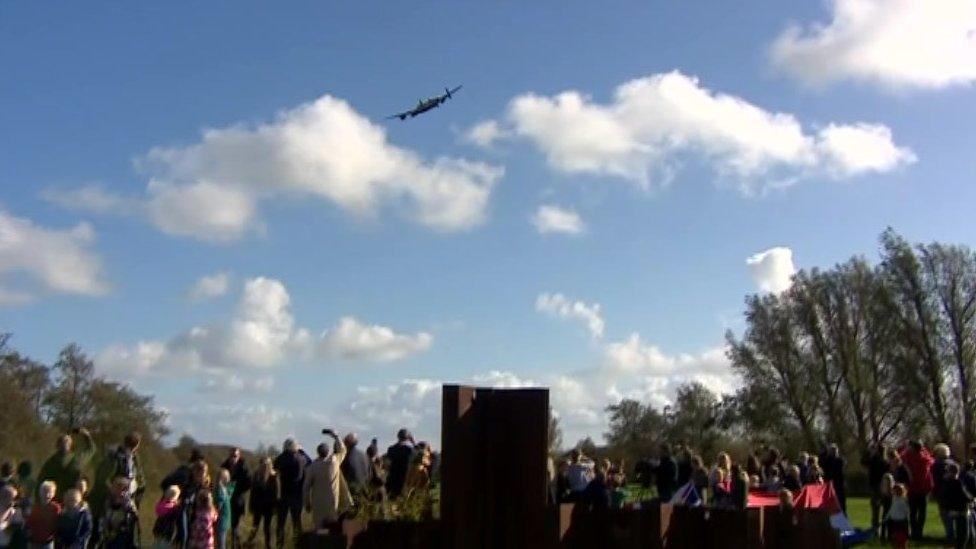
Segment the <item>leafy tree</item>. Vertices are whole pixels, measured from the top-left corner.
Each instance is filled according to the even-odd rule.
[[[77,344],[72,343],[62,349],[53,367],[56,383],[46,396],[45,401],[51,423],[65,432],[85,425],[89,420],[93,405],[91,397],[91,390],[94,380],[94,363],[85,355]]]

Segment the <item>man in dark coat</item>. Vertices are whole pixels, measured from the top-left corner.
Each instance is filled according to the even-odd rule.
[[[861,458],[861,463],[867,473],[870,494],[871,520],[872,530],[877,535],[881,526],[882,514],[882,499],[885,495],[882,490],[881,484],[883,476],[889,472],[890,466],[885,456],[885,446],[879,442],[871,445],[870,450]]]
[[[824,475],[824,480],[832,483],[836,496],[843,511],[846,515],[846,488],[845,469],[846,461],[840,456],[838,444],[830,444],[820,460],[820,464]]]
[[[231,533],[232,547],[240,546],[238,529],[241,518],[244,516],[246,496],[251,487],[251,477],[240,448],[234,447],[230,451],[227,459],[223,462],[222,467],[230,472],[231,480],[235,483],[231,498]]]
[[[362,450],[358,448],[358,436],[354,433],[348,433],[344,439],[346,450],[346,455],[340,467],[349,488],[356,502],[362,498],[365,490],[370,482],[370,476],[371,470],[369,461],[366,455]]]
[[[397,434],[398,442],[387,449],[387,458],[389,464],[386,482],[386,488],[388,495],[392,498],[398,497],[402,492],[410,462],[413,456],[414,450],[414,444],[413,437],[407,429],[400,429]]]
[[[659,498],[662,503],[670,501],[677,486],[677,465],[671,454],[671,448],[666,444],[662,444],[660,448],[660,456],[658,464],[653,469],[656,480],[656,484]]]
[[[283,451],[274,460],[274,468],[278,473],[280,489],[277,518],[277,536],[279,547],[283,547],[285,538],[285,523],[290,513],[293,529],[293,535],[297,538],[301,533],[301,514],[303,505],[303,496],[304,470],[308,462],[305,456],[300,451],[297,442],[292,439],[287,439],[284,444]]]

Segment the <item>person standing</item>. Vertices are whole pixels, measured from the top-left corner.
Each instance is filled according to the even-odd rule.
[[[846,461],[840,454],[838,444],[832,443],[827,448],[821,462],[825,481],[832,483],[837,498],[842,510],[845,514],[847,510],[845,469]]]
[[[57,439],[56,451],[42,466],[37,479],[39,491],[40,484],[49,480],[54,482],[56,486],[67,487],[75,487],[82,476],[82,470],[88,465],[95,453],[95,445],[89,430],[82,428],[72,430],[73,434],[80,436],[79,449],[74,448],[74,439],[71,434],[64,434]]]
[[[75,488],[67,490],[63,498],[64,504],[63,510],[57,521],[56,532],[56,546],[62,549],[87,549],[92,530],[92,517],[90,511],[82,499],[80,491]]]
[[[234,447],[230,451],[228,456],[222,464],[222,468],[228,471],[234,487],[230,501],[231,518],[230,527],[230,536],[232,547],[236,548],[240,546],[239,529],[240,522],[245,513],[247,491],[251,490],[251,476],[239,447]]]
[[[0,489],[0,547],[8,548],[26,546],[25,520],[23,514],[16,504],[17,490],[13,487],[8,485]]]
[[[944,527],[947,541],[951,543],[954,538],[954,527],[955,523],[950,516],[942,497],[944,485],[949,478],[947,474],[947,469],[950,464],[955,464],[951,457],[950,449],[948,445],[941,443],[934,445],[932,449],[934,460],[931,466],[931,472],[933,484],[932,496],[937,505],[940,517]]]
[[[56,500],[56,482],[46,479],[39,487],[38,491],[39,497],[27,520],[27,529],[32,549],[53,549],[58,519],[61,512],[61,506]]]
[[[137,432],[131,432],[125,436],[122,443],[113,451],[106,455],[96,471],[95,480],[90,497],[94,528],[92,539],[93,544],[97,544],[99,539],[101,518],[104,512],[112,479],[123,477],[129,480],[129,486],[126,493],[136,507],[140,505],[142,496],[145,490],[145,480],[142,466],[137,452],[141,442],[141,435]]]
[[[218,518],[215,530],[215,541],[218,549],[226,549],[226,545],[231,526],[233,514],[231,503],[235,489],[235,485],[231,479],[231,475],[229,470],[224,468],[220,468],[216,485],[213,492],[213,498],[214,506],[218,514]]]
[[[370,477],[371,469],[369,460],[364,452],[358,448],[358,438],[356,433],[348,433],[344,439],[344,443],[346,450],[346,454],[345,458],[341,463],[341,470],[349,489],[355,500],[361,500],[365,498],[367,488],[370,483]]]
[[[290,438],[283,443],[283,451],[274,459],[274,468],[277,472],[280,486],[277,517],[277,539],[280,548],[284,546],[286,522],[290,514],[293,531],[293,535],[296,539],[301,533],[302,492],[306,465],[306,459],[299,449],[297,442]]]
[[[312,514],[314,529],[327,528],[338,522],[340,514],[349,508],[350,502],[349,490],[341,471],[340,465],[346,457],[346,448],[333,431],[326,428],[323,433],[333,438],[334,442],[331,451],[328,444],[322,442],[316,449],[318,458],[306,468],[303,490],[303,498],[306,510]]]
[[[218,519],[218,513],[214,503],[212,493],[209,491],[203,490],[195,498],[195,509],[194,518],[191,526],[189,539],[186,547],[189,549],[214,549],[215,545],[215,525]]]
[[[389,465],[387,472],[386,485],[387,494],[392,498],[396,498],[402,493],[407,474],[414,451],[414,446],[413,437],[407,429],[400,429],[397,434],[397,443],[389,447],[387,451],[387,458]]]
[[[862,456],[861,463],[867,473],[870,497],[871,519],[871,528],[875,535],[879,535],[883,516],[882,501],[885,496],[882,492],[882,479],[889,470],[889,464],[885,457],[886,452],[883,444],[879,442],[871,445],[868,451]]]
[[[584,456],[580,449],[575,448],[571,451],[570,458],[570,462],[566,473],[567,477],[569,492],[568,501],[579,501],[582,497],[583,492],[594,477],[594,463],[588,457]]]
[[[656,484],[659,499],[663,503],[670,501],[677,486],[677,465],[672,457],[670,447],[666,444],[660,445],[660,455],[658,463],[652,470],[655,474]]]
[[[951,522],[951,528],[952,536],[950,540],[957,549],[961,549],[969,546],[972,536],[970,528],[969,513],[974,498],[966,489],[960,478],[960,467],[954,462],[950,461],[945,466],[944,477],[940,484],[939,501],[940,509],[944,514],[945,519]]]
[[[260,462],[254,474],[251,485],[250,506],[250,511],[253,517],[253,530],[249,540],[249,544],[254,541],[262,524],[264,525],[264,535],[265,547],[271,549],[271,523],[273,514],[278,504],[278,482],[277,475],[273,467],[270,457],[263,457]]]
[[[921,441],[910,441],[907,447],[901,454],[901,459],[908,472],[910,480],[907,489],[909,512],[909,532],[911,539],[919,540],[923,535],[927,512],[927,498],[934,486],[931,469],[934,460],[927,448],[923,446]]]

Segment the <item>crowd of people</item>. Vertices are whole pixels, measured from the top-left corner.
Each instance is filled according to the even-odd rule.
[[[633,468],[634,481],[645,488],[655,487],[658,501],[671,503],[682,489],[693,486],[694,502],[721,508],[743,509],[748,506],[750,491],[777,493],[781,507],[793,508],[794,497],[807,485],[830,483],[843,513],[847,510],[847,463],[836,444],[827,445],[820,453],[800,452],[794,460],[769,446],[751,453],[741,462],[733,462],[728,452],[719,452],[710,468],[687,444],[662,444],[656,456],[640,460]],[[970,460],[961,465],[953,459],[948,444],[936,444],[930,449],[918,441],[907,441],[897,449],[875,444],[859,463],[866,469],[871,498],[871,529],[878,538],[890,540],[894,547],[905,547],[909,539],[922,539],[929,499],[935,503],[945,528],[947,543],[966,548],[973,541],[976,524],[973,503],[976,492],[976,461]],[[605,459],[598,463],[575,449],[551,471],[553,478],[551,497],[555,501],[576,503],[590,510],[622,507],[630,498],[624,464]],[[683,501],[689,496],[680,494]],[[969,454],[976,456],[976,449]]]
[[[276,456],[260,456],[252,475],[240,448],[233,448],[216,469],[212,469],[201,450],[194,449],[187,460],[158,483],[162,494],[154,506],[155,520],[152,530],[153,546],[201,549],[253,547],[261,531],[265,547],[272,547],[272,529],[277,547],[284,547],[288,521],[295,537],[303,533],[303,515],[310,516],[313,531],[339,528],[341,519],[363,505],[397,500],[427,490],[436,471],[437,456],[426,442],[416,442],[406,428],[397,432],[397,441],[381,455],[375,438],[365,450],[360,449],[357,435],[351,432],[341,439],[332,429],[322,430],[331,441],[317,445],[314,459],[293,439],[287,439]],[[90,433],[83,428],[59,437],[55,454],[46,461],[35,478],[30,462],[0,464],[0,548],[75,549],[98,548],[121,549],[139,548],[142,537],[138,513],[148,484],[138,451],[142,437],[132,432],[97,464],[93,483],[85,473],[97,453]],[[250,534],[241,533],[241,522],[249,510],[253,520]]]

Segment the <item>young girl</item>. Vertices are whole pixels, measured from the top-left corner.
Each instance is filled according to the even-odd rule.
[[[225,468],[221,468],[218,477],[218,482],[214,492],[214,500],[215,506],[218,512],[218,521],[216,533],[216,545],[218,549],[225,549],[227,537],[232,525],[232,510],[231,501],[236,484],[231,481],[230,471]]]
[[[86,549],[92,532],[93,523],[91,513],[84,501],[79,489],[74,488],[67,491],[63,497],[64,509],[57,522],[56,538],[58,547],[64,549]]]
[[[892,496],[891,506],[885,518],[889,538],[893,547],[898,548],[904,548],[907,546],[908,534],[908,529],[909,509],[906,497],[906,487],[902,484],[898,483],[893,486],[891,490]]]
[[[58,518],[61,512],[61,506],[54,500],[56,493],[56,484],[49,480],[41,484],[39,490],[39,500],[33,507],[30,515],[27,520],[27,528],[32,547],[39,548],[53,549]]]
[[[215,543],[215,533],[214,526],[218,519],[218,513],[214,505],[213,497],[210,491],[206,490],[201,490],[197,495],[195,499],[196,503],[196,508],[192,525],[190,526],[189,549],[214,549]]]
[[[177,525],[180,515],[179,501],[180,495],[180,488],[175,485],[171,485],[166,490],[161,498],[157,503],[155,509],[156,518],[153,529],[154,540],[155,540],[154,546],[161,549],[172,547],[176,539],[177,531]]]

